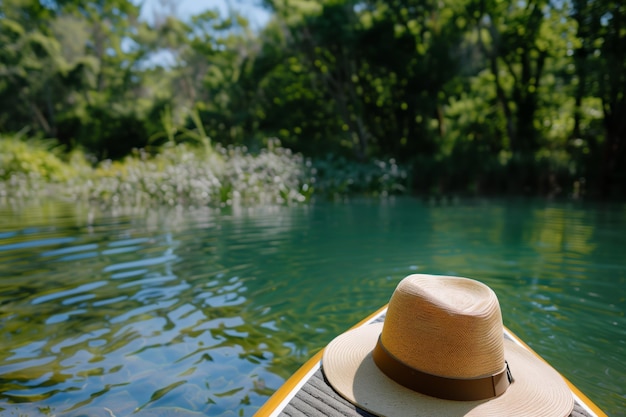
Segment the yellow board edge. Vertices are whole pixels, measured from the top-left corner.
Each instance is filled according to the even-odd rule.
[[[594,413],[599,417],[608,417],[608,415],[603,411],[588,397],[583,393],[570,381],[566,377],[559,373],[566,383],[572,392],[577,396],[580,401]],[[552,366],[542,357],[532,349],[532,348],[505,326],[504,327],[505,331],[519,344],[525,348],[529,351],[539,359],[550,366]]]
[[[255,417],[270,417],[287,397],[291,394],[297,385],[301,383],[304,377],[315,368],[319,366],[322,358],[324,349],[321,349],[298,369],[260,408],[255,414]],[[588,407],[598,417],[609,417],[593,401],[584,394],[572,383],[562,375],[561,376],[564,380],[570,389],[586,407]],[[504,325],[505,331],[518,343],[529,351],[539,359],[551,366],[547,361],[538,354],[529,346],[509,329]],[[373,320],[381,314],[387,307],[387,304],[380,308],[350,328],[353,329],[359,327]]]
[[[255,414],[255,417],[269,417],[309,372],[318,366],[322,358],[324,349],[323,348],[308,360],[289,378],[285,382],[264,404]],[[379,316],[387,307],[387,305],[385,305],[353,326],[351,329],[359,327]]]

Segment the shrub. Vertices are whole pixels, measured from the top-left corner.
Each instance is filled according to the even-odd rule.
[[[14,176],[19,176],[37,180],[39,179],[50,182],[57,182],[65,180],[71,176],[71,167],[62,161],[55,147],[57,142],[51,141],[38,140],[32,139],[25,142],[16,136],[0,138],[0,180],[6,181],[10,179]]]
[[[153,156],[139,150],[122,161],[105,161],[96,168],[93,177],[74,190],[81,197],[107,205],[154,205],[213,206],[285,204],[305,201],[309,197],[304,186],[305,172],[302,158],[279,146],[264,149],[257,155],[250,154],[244,147],[214,148],[184,144],[169,145]]]
[[[314,179],[314,185],[317,194],[329,196],[358,194],[376,196],[383,196],[407,193],[410,188],[408,170],[398,164],[394,159],[365,162],[350,161],[345,158],[330,156],[313,162],[311,168],[311,175]]]
[[[26,199],[56,193],[59,186],[67,184],[75,179],[80,178],[91,171],[90,167],[84,154],[75,150],[68,154],[62,153],[56,141],[36,139],[22,140],[19,135],[0,136],[0,197],[4,199],[9,198],[13,200]]]
[[[359,163],[330,158],[313,162],[281,146],[277,140],[268,140],[268,146],[253,154],[244,147],[213,147],[206,141],[196,146],[186,143],[176,144],[170,141],[154,155],[138,149],[120,161],[105,160],[93,168],[87,164],[85,155],[77,151],[67,156],[59,154],[53,142],[12,140],[0,141],[3,172],[0,181],[0,195],[13,201],[46,195],[52,195],[76,201],[89,201],[102,206],[209,206],[214,207],[268,205],[301,203],[307,201],[314,193],[329,196],[354,194],[385,195],[403,193],[407,188],[408,175],[394,160]]]

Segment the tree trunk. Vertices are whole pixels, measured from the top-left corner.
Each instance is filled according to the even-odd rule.
[[[508,98],[501,84],[499,76],[499,69],[497,63],[497,54],[493,53],[490,57],[490,65],[492,73],[494,76],[497,98],[505,116],[507,135],[509,139],[509,144],[511,149],[514,149],[517,144],[517,137],[514,125],[513,115],[508,102]]]
[[[626,187],[624,183],[626,180],[626,148],[624,145],[626,141],[626,118],[622,115],[626,113],[626,108],[621,108],[622,112],[611,112],[605,105],[604,119],[604,123],[606,135],[604,145],[600,171],[600,177],[599,190],[601,198],[609,198],[618,193],[626,191]]]

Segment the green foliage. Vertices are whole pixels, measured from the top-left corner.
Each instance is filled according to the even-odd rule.
[[[615,1],[574,0],[570,2],[478,0],[383,0],[263,1],[274,15],[265,27],[253,32],[245,19],[232,10],[227,16],[210,9],[185,21],[164,12],[149,22],[139,20],[139,7],[129,0],[104,2],[6,0],[0,3],[0,132],[18,132],[27,127],[35,136],[56,138],[67,150],[80,149],[100,160],[120,160],[142,148],[157,161],[162,146],[171,151],[184,143],[210,153],[229,146],[261,152],[270,137],[277,137],[286,148],[320,162],[320,171],[334,174],[319,178],[318,191],[326,194],[360,191],[394,193],[396,183],[422,193],[510,193],[569,194],[585,179],[588,190],[600,196],[626,196],[626,92],[625,6]],[[391,183],[377,181],[374,167],[381,161],[396,161],[410,171],[410,184],[391,174]],[[239,180],[220,189],[221,201],[231,200]]]
[[[168,143],[154,155],[139,150],[120,161],[106,160],[91,168],[82,154],[75,152],[64,158],[58,155],[58,149],[53,141],[22,140],[18,138],[2,138],[0,142],[0,197],[16,202],[43,194],[78,201],[90,201],[103,206],[156,206],[160,205],[209,206],[216,207],[285,204],[300,203],[310,199],[313,190],[309,170],[302,156],[282,147],[275,141],[270,141],[268,146],[255,155],[240,147],[215,147]]]
[[[109,205],[169,205],[214,206],[279,204],[304,202],[307,194],[301,193],[306,178],[302,157],[280,147],[262,150],[257,156],[247,153],[245,149],[236,147],[211,150],[180,144],[166,147],[158,155],[151,156],[141,152],[120,162],[106,161],[96,169],[94,180],[82,189],[83,197]]]
[[[81,161],[75,153],[71,165],[63,158],[67,157],[59,150],[58,145],[54,140],[43,140],[31,139],[26,141],[17,136],[0,137],[0,181],[6,181],[15,180],[21,178],[29,180],[53,183],[59,183],[75,177],[86,164],[85,160]]]
[[[599,1],[573,0],[572,17],[577,25],[578,40],[574,50],[574,60],[577,79],[575,123],[575,135],[589,143],[591,148],[597,148],[600,154],[597,158],[599,168],[595,183],[599,184],[600,192],[604,197],[613,196],[620,197],[626,194],[626,120],[626,53],[624,46],[626,39],[626,5],[622,2],[607,0]],[[588,134],[582,127],[584,99],[594,97],[601,101],[604,135],[600,137]]]
[[[377,160],[366,163],[349,161],[342,157],[335,157],[330,155],[325,158],[317,159],[312,162],[311,169],[316,195],[328,197],[341,197],[349,195],[365,195],[386,197],[392,195],[406,194],[410,187],[410,176],[408,170],[400,165],[393,159],[387,161]]]
[[[0,135],[0,202],[18,202],[43,196],[55,195],[56,191],[65,191],[65,187],[78,179],[83,178],[91,172],[91,168],[84,154],[77,150],[68,153],[62,152],[57,142],[53,140],[30,139],[25,141],[20,135]]]
[[[0,139],[0,161],[4,168],[0,173],[0,197],[16,202],[45,194],[74,201],[89,201],[102,206],[209,206],[214,207],[267,205],[304,203],[315,195],[323,198],[354,195],[384,196],[407,193],[409,177],[407,170],[397,164],[395,160],[358,163],[330,156],[312,161],[281,146],[277,139],[268,139],[268,145],[255,154],[244,147],[214,147],[168,142],[154,155],[139,150],[119,161],[105,160],[91,168],[82,153],[75,152],[66,159],[58,155],[58,147],[51,141],[24,141],[17,138]]]

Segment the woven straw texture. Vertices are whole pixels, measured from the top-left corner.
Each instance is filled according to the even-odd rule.
[[[422,416],[455,417],[459,416],[486,417],[514,416],[519,417],[567,417],[575,404],[571,392],[563,379],[554,369],[514,342],[504,340],[502,318],[497,296],[488,286],[478,281],[460,277],[414,274],[406,277],[399,283],[390,299],[385,322],[360,327],[339,335],[325,349],[322,361],[328,383],[347,400],[368,412],[389,417]],[[505,358],[513,376],[511,384],[503,391],[494,397],[471,394],[483,378],[488,378],[504,369]],[[449,378],[448,382],[430,379],[425,387],[416,374],[382,361],[393,356],[403,363],[426,374]],[[371,353],[379,342],[392,356],[382,357],[377,352],[375,363]],[[471,380],[475,381],[471,388],[467,385],[457,391],[454,384],[461,379],[467,384]],[[411,389],[406,384],[414,384],[423,388]],[[472,400],[459,401],[463,396]]]
[[[332,387],[361,408],[373,413],[389,417],[426,416],[451,417],[461,416],[484,417],[514,417],[565,417],[572,411],[573,399],[571,392],[559,374],[527,350],[510,341],[505,341],[505,352],[514,380],[505,393],[493,399],[482,401],[462,401],[444,400],[415,392],[396,383],[384,375],[374,363],[371,357],[371,352],[382,329],[382,324],[373,324],[349,331],[334,339],[325,349],[322,361],[326,376]]]
[[[407,277],[400,282],[390,300],[384,329],[382,333],[382,343],[388,351],[408,365],[427,373],[454,378],[472,378],[494,374],[502,371],[505,361],[502,340],[502,318],[496,294],[487,286],[477,281],[464,278],[415,274]]]

